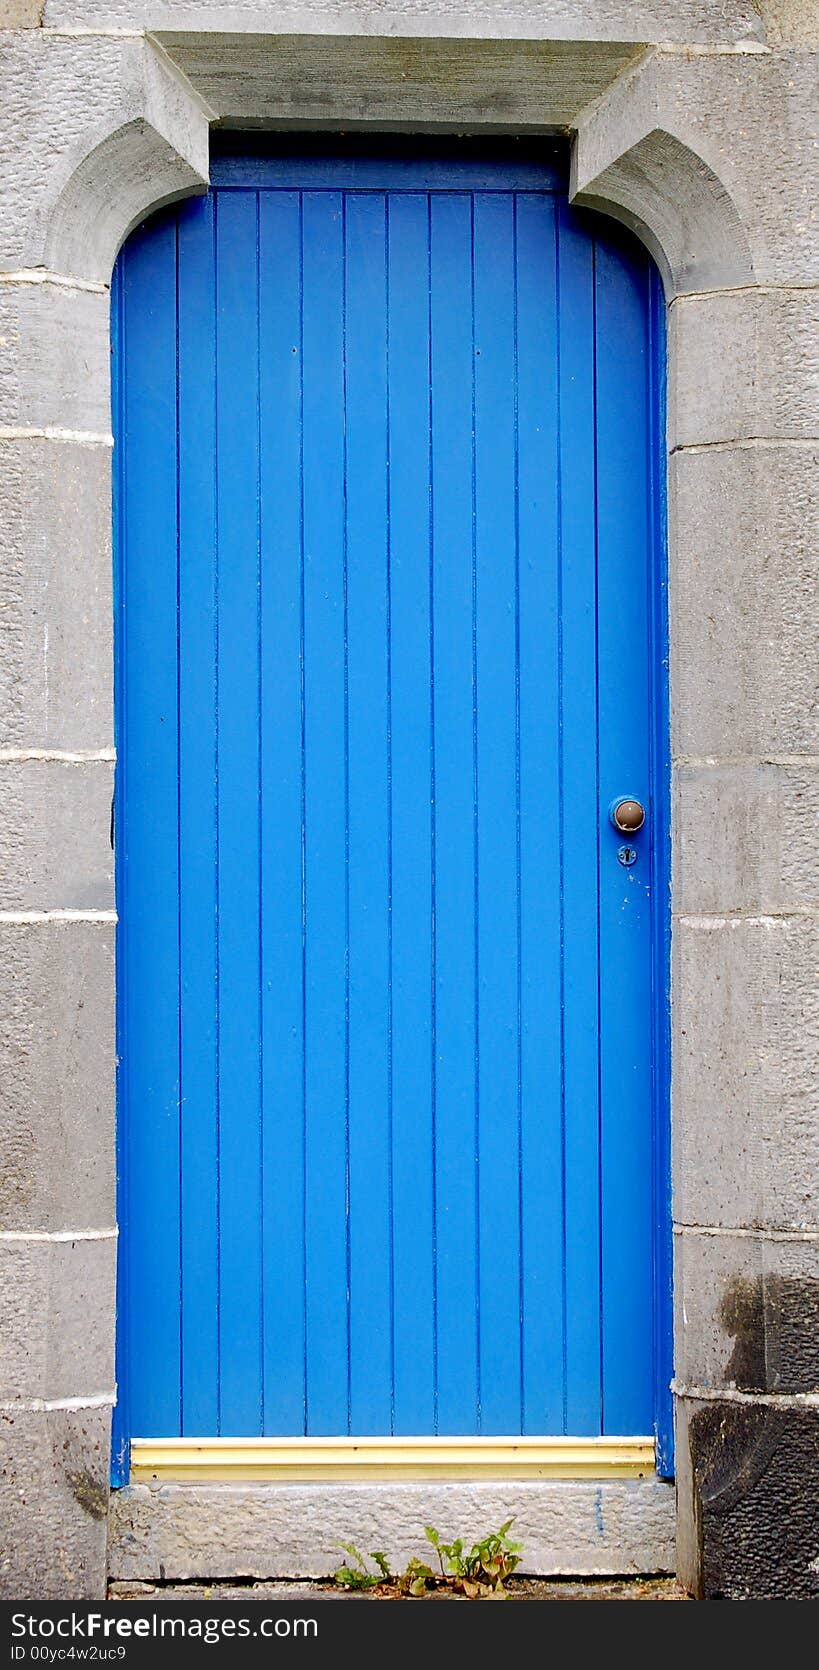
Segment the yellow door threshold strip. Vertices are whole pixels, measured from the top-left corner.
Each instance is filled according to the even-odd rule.
[[[655,1467],[655,1439],[647,1437],[537,1438],[416,1437],[384,1438],[319,1437],[235,1439],[225,1438],[133,1439],[130,1447],[131,1481],[270,1481],[428,1479],[592,1479],[637,1478],[652,1475]]]

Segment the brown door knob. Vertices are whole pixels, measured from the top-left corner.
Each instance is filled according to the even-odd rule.
[[[640,830],[645,822],[645,809],[639,801],[630,797],[616,798],[612,803],[609,812],[610,821],[617,831],[624,834],[633,834]]]

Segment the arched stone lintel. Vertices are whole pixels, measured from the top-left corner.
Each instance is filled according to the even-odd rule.
[[[93,148],[74,171],[52,210],[44,241],[43,263],[49,270],[108,281],[119,248],[128,234],[146,215],[178,199],[208,190],[207,158],[195,161],[178,150],[170,138],[142,116],[123,124]]]
[[[667,130],[658,127],[648,132],[596,174],[588,174],[582,129],[573,145],[570,194],[575,203],[607,213],[629,226],[647,246],[660,268],[668,299],[680,294],[752,284],[755,278],[749,242],[735,204],[721,181],[705,161]]]
[[[114,62],[108,62],[107,111],[89,111],[89,123],[52,171],[53,195],[33,221],[26,264],[74,277],[108,283],[118,250],[130,231],[143,217],[171,201],[207,190],[209,171],[209,126],[214,114],[190,82],[151,41],[141,38],[121,41]]]

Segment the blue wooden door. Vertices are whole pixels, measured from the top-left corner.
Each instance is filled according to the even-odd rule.
[[[665,1320],[656,1275],[665,1229],[663,1068],[665,857],[658,471],[659,287],[649,256],[617,226],[570,209],[561,153],[526,157],[223,154],[210,193],[151,219],[128,240],[115,274],[121,1203],[120,1370],[123,1421],[134,1436],[294,1434],[651,1434]],[[646,826],[626,843],[608,821],[611,800],[626,794],[648,807]]]

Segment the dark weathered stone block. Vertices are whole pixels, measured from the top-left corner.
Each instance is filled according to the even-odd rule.
[[[697,1405],[688,1417],[687,1432],[694,1497],[696,1559],[695,1592],[702,1599],[819,1599],[819,1570],[815,1553],[819,1547],[819,1409],[812,1407],[782,1407],[717,1400]]]

